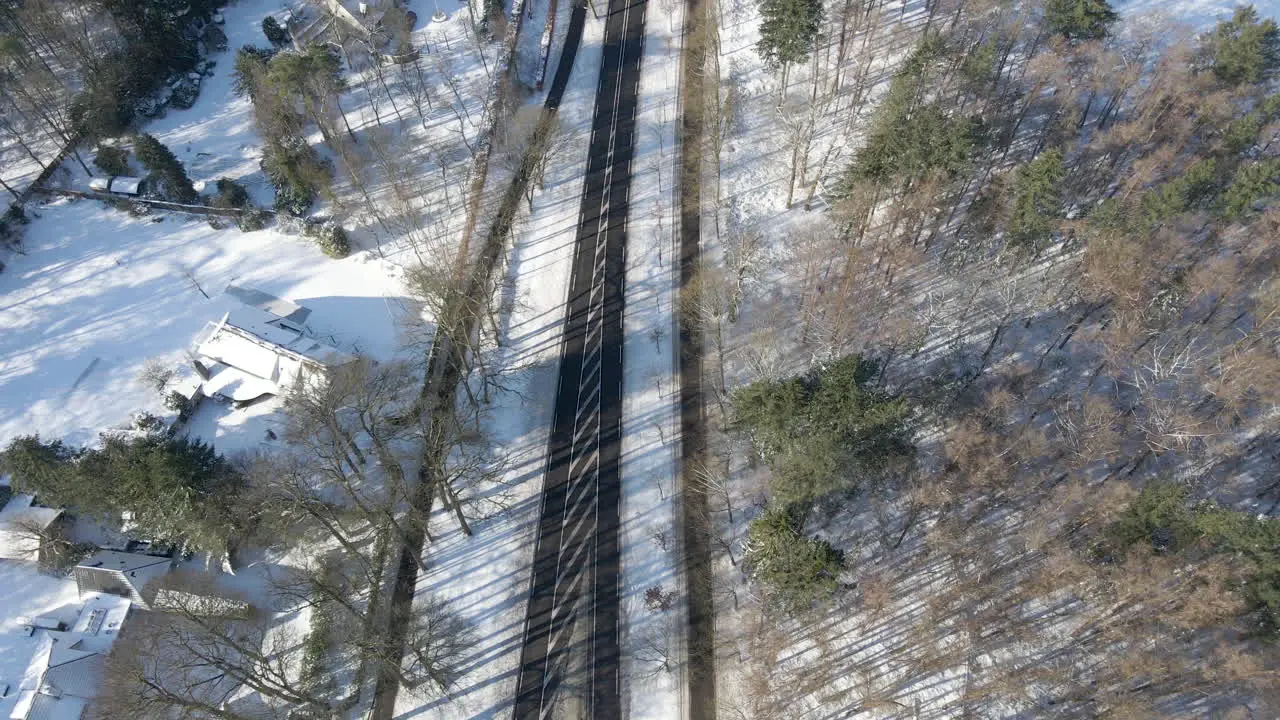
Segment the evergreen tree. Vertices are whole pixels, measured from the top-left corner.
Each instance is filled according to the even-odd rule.
[[[44,442],[36,435],[16,437],[0,454],[0,472],[8,474],[14,487],[23,492],[39,496],[43,502],[52,505],[79,505],[84,498],[81,491],[88,491],[92,497],[92,490],[77,483],[73,471],[73,463],[77,454],[58,440]]]
[[[981,128],[976,119],[950,116],[940,103],[930,103],[915,108],[905,105],[890,104],[879,107],[866,145],[858,151],[850,170],[852,178],[869,180],[884,183],[894,179],[911,181],[935,170],[954,175],[967,163],[977,146]]]
[[[752,576],[765,586],[772,599],[788,610],[803,610],[831,596],[838,587],[838,575],[844,568],[844,554],[825,541],[805,536],[800,531],[800,525],[794,513],[772,506],[750,523],[747,533],[746,554],[746,565]]]
[[[792,64],[804,61],[812,50],[819,33],[824,13],[821,0],[760,0],[761,21],[760,30],[761,37],[757,44],[757,51],[771,69],[782,68],[785,76],[786,68]]]
[[[180,202],[189,203],[194,202],[198,197],[182,164],[170,150],[151,135],[144,133],[134,137],[134,150],[139,162],[161,182],[169,195]]]
[[[1008,229],[1009,244],[1023,248],[1036,249],[1050,238],[1056,220],[1061,217],[1061,194],[1060,185],[1065,175],[1062,154],[1057,150],[1047,150],[1018,170],[1013,187],[1013,199]]]
[[[1139,202],[1141,221],[1145,223],[1145,230],[1149,231],[1211,199],[1216,192],[1218,183],[1217,163],[1212,158],[1190,162],[1177,176],[1144,194]]]
[[[807,375],[776,381],[757,382],[733,392],[734,425],[750,434],[754,445],[775,470],[770,487],[777,501],[786,504],[802,504],[852,486],[860,475],[899,467],[914,454],[904,427],[910,410],[903,401],[876,390],[871,383],[879,370],[877,364],[853,355],[835,361]]]
[[[272,51],[256,47],[252,45],[245,45],[236,52],[234,63],[233,88],[238,96],[249,96],[251,100],[255,100],[268,71],[268,63],[274,55]]]
[[[283,47],[290,42],[290,36],[288,32],[277,20],[274,16],[267,16],[262,22],[262,29],[265,36],[272,46],[279,48]]]
[[[1257,205],[1263,200],[1280,193],[1280,158],[1269,158],[1243,165],[1237,170],[1222,196],[1222,214],[1229,219],[1239,220],[1253,213]]]
[[[225,550],[245,524],[230,511],[243,485],[243,479],[213,447],[199,441],[155,435],[128,438],[106,434],[101,448],[86,451],[76,464],[76,475],[79,480],[101,479],[99,497],[81,502],[79,508],[115,513],[129,512],[140,532],[157,541],[190,544],[199,549],[214,552]]]
[[[1257,143],[1258,135],[1266,125],[1280,118],[1280,92],[1268,96],[1252,111],[1245,115],[1232,121],[1224,131],[1223,136],[1224,147],[1229,153],[1236,154],[1252,147]]]
[[[264,151],[262,166],[264,172],[276,190],[275,209],[301,217],[309,210],[317,195],[326,188],[330,174],[329,167],[301,137],[288,136],[276,141],[269,141]]]
[[[130,175],[128,164],[128,153],[124,149],[113,146],[99,146],[93,162],[95,166],[105,174],[109,176],[115,176]]]
[[[1051,33],[1062,36],[1070,40],[1097,40],[1107,36],[1111,25],[1119,18],[1107,0],[1045,0],[1045,26]]]
[[[1230,20],[1220,21],[1213,31],[1203,34],[1200,39],[1201,64],[1212,71],[1219,80],[1230,85],[1259,83],[1273,76],[1280,63],[1280,30],[1275,21],[1269,18],[1260,22],[1256,10],[1251,5],[1238,8]]]
[[[339,94],[347,87],[341,73],[341,59],[332,48],[313,43],[303,53],[283,52],[274,56],[269,64],[268,77],[273,87],[277,89],[283,97],[301,107],[302,111],[314,121],[326,138],[330,139],[329,123],[332,110],[342,113],[338,103]],[[347,131],[355,138],[348,125]]]

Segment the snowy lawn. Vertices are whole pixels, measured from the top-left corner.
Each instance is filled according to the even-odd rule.
[[[0,444],[18,435],[35,433],[77,444],[93,442],[101,430],[127,423],[133,411],[161,412],[160,396],[136,380],[147,358],[160,358],[174,365],[184,363],[184,351],[206,322],[217,319],[236,302],[221,293],[231,281],[302,303],[314,311],[308,325],[343,349],[385,357],[397,348],[397,317],[406,310],[393,267],[362,252],[339,262],[325,257],[305,240],[268,230],[245,234],[233,228],[215,230],[205,221],[175,214],[136,218],[98,202],[61,200],[32,209],[35,218],[27,229],[26,256],[12,256],[0,283]]]
[[[0,560],[0,631],[0,689],[9,685],[8,695],[0,700],[0,717],[7,718],[17,702],[19,684],[37,646],[40,630],[28,637],[18,618],[47,616],[55,617],[69,624],[76,619],[80,606],[75,582],[65,577],[56,577],[39,572],[34,565],[16,562]]]

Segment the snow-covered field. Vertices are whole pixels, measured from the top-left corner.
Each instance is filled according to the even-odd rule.
[[[309,325],[344,348],[384,356],[396,349],[396,318],[406,308],[389,265],[363,252],[338,262],[327,258],[305,240],[269,230],[243,234],[233,227],[216,231],[205,221],[175,214],[136,218],[95,201],[62,199],[33,209],[34,218],[27,230],[25,255],[12,257],[0,281],[0,444],[20,435],[37,433],[76,444],[93,442],[101,430],[127,423],[133,411],[161,412],[161,397],[136,380],[144,362],[152,357],[180,365],[193,337],[207,321],[218,319],[235,302],[221,293],[232,282],[296,301],[314,310]]]

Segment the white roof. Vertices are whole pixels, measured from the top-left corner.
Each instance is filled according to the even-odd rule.
[[[269,394],[279,393],[279,388],[275,383],[222,363],[210,367],[210,378],[202,383],[201,388],[204,394],[211,397],[219,395],[238,402],[245,402]]]
[[[220,322],[208,324],[197,336],[194,343],[196,353],[206,359],[221,363],[272,383],[281,388],[290,386],[306,366],[333,367],[352,361],[354,357],[295,330],[280,326],[281,319],[265,311],[245,306],[225,315]]]
[[[133,195],[138,195],[142,181],[140,178],[120,176],[111,179],[110,190],[112,192]]]
[[[60,509],[41,507],[33,507],[34,497],[28,494],[17,493],[13,495],[0,512],[0,558],[37,561],[41,542],[37,533],[46,530],[64,512]]]
[[[92,177],[89,181],[89,187],[91,190],[102,191],[104,192],[109,190],[110,180],[109,178]]]
[[[74,720],[80,718],[88,700],[94,697],[102,680],[105,657],[123,625],[131,604],[128,599],[111,595],[94,594],[83,607],[76,622],[70,631],[41,631],[36,650],[22,678],[19,699],[10,716],[10,720]]]
[[[243,287],[232,284],[227,287],[225,292],[234,297],[244,304],[299,325],[304,324],[311,313],[310,309],[290,301],[253,288]]]

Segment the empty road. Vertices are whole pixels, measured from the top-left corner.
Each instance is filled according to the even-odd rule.
[[[532,574],[514,716],[519,720],[571,715],[606,720],[621,717],[619,662],[619,575],[620,457],[623,366],[623,315],[627,217],[636,110],[646,10],[646,0],[609,0],[598,89],[571,277],[560,366]]]

